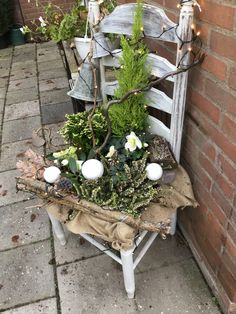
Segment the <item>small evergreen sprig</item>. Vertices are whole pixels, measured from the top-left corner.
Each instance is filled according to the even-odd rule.
[[[130,39],[123,36],[121,39],[121,44],[123,51],[120,61],[121,66],[116,74],[119,86],[115,93],[115,97],[118,99],[125,95],[129,91],[138,88],[142,88],[148,85],[150,74],[150,69],[145,66],[148,54],[148,50],[142,40],[142,18],[143,6],[140,1],[137,5],[134,18],[133,33]],[[143,93],[139,93],[131,96],[121,104],[110,107],[109,114],[111,121],[113,134],[119,137],[123,136],[131,130],[137,132],[145,130],[147,117],[146,100]]]

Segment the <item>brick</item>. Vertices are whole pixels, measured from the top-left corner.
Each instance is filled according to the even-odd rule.
[[[202,23],[200,24],[196,24],[195,32],[201,31],[200,32],[200,36],[201,40],[204,45],[208,45],[209,39],[209,25],[206,23]]]
[[[214,146],[210,141],[206,141],[203,146],[201,151],[211,160],[214,162],[216,158],[216,150]]]
[[[233,184],[236,185],[236,170],[235,166],[234,166],[221,154],[220,156],[219,154],[218,160],[219,166],[221,170]]]
[[[229,81],[228,82],[230,87],[236,90],[236,66],[234,69],[233,67],[230,71]]]
[[[236,136],[235,138],[236,130],[236,122],[232,120],[229,116],[225,115],[224,115],[223,119],[223,123],[222,127],[223,131],[228,137],[229,138],[234,142],[236,143]]]
[[[218,174],[215,181],[225,195],[227,197],[231,200],[233,200],[233,197],[235,189],[229,182],[227,179],[225,179],[223,175],[219,174]]]
[[[222,108],[227,111],[227,112],[235,115],[236,113],[236,107],[235,105],[236,101],[236,97],[231,94],[229,90],[223,88],[218,84],[210,80],[206,80],[206,87],[205,92],[206,90],[206,95],[208,96],[216,103]]]
[[[222,192],[216,184],[213,184],[212,189],[212,197],[215,201],[218,206],[224,211],[225,215],[229,218],[231,216],[232,208],[231,203],[230,205],[229,201]]]
[[[206,238],[202,246],[201,245],[201,249],[204,255],[212,270],[216,275],[217,271],[219,268],[221,260],[221,255],[216,251],[214,246],[212,245],[211,241],[208,240],[208,238]]]
[[[224,81],[226,78],[227,67],[225,63],[217,58],[209,54],[207,54],[201,66],[203,69],[209,72],[215,76],[217,78]]]
[[[205,83],[205,77],[203,72],[199,71],[199,68],[193,68],[189,73],[189,85],[193,87],[199,91],[202,91],[204,87]]]
[[[213,164],[212,163],[212,162],[207,159],[206,156],[204,156],[201,152],[199,155],[199,161],[201,165],[210,176],[213,180],[213,182],[216,178],[218,174],[217,171],[217,170]]]
[[[233,36],[228,36],[215,31],[212,31],[210,43],[210,48],[215,52],[222,56],[232,60],[233,61],[235,61],[236,41],[236,38],[231,37]]]
[[[218,277],[227,293],[229,297],[232,302],[236,302],[236,288],[235,290],[236,284],[236,278],[228,268],[228,267],[222,264],[219,271],[218,276]]]
[[[229,224],[228,229],[228,233],[230,236],[235,245],[236,245],[236,227],[234,226],[230,223]]]
[[[236,210],[233,210],[231,218],[231,221],[234,226],[236,226]]]
[[[224,229],[219,222],[215,219],[214,215],[210,212],[208,214],[208,227],[206,231],[206,237],[208,240],[218,253],[220,253],[223,247],[225,246],[227,237]]]
[[[192,105],[191,111],[191,115],[192,117],[203,131],[206,135],[208,135],[211,140],[216,143],[217,146],[222,149],[227,156],[235,163],[236,163],[236,145],[232,144],[225,135],[209,122],[198,109],[193,107]]]
[[[202,8],[202,12],[199,16],[200,20],[207,22],[214,25],[214,26],[217,25],[223,28],[230,29],[228,30],[233,30],[234,22],[234,15],[235,11],[233,7],[227,6],[221,4],[217,4],[215,1],[211,2],[203,0],[199,1],[199,2]]]
[[[215,123],[218,124],[219,122],[220,114],[220,110],[211,102],[204,97],[199,93],[197,91],[191,90],[190,92],[190,96],[192,104],[196,106],[210,119]]]
[[[227,239],[227,240],[225,249],[228,254],[232,259],[234,261],[236,261],[236,245],[229,236]]]

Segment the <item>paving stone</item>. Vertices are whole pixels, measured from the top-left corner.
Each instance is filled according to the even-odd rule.
[[[1,89],[0,87],[0,99],[4,99],[6,94],[6,87],[2,87]]]
[[[9,48],[1,49],[0,52],[0,59],[7,57],[9,57],[10,59],[12,52],[13,48],[11,47]]]
[[[41,120],[40,116],[33,116],[35,117],[30,117],[22,119],[4,122],[3,126],[3,130],[2,143],[16,142],[17,141],[31,138],[33,129],[34,130],[36,130],[41,127]]]
[[[73,106],[70,100],[69,102],[64,102],[62,103],[44,106],[41,107],[42,120],[42,124],[50,124],[60,122],[65,120],[65,114],[68,114],[73,113]]]
[[[11,58],[9,57],[6,58],[6,57],[2,58],[0,60],[0,69],[1,67],[6,68],[10,68],[11,62]]]
[[[46,52],[46,51],[37,52],[37,59],[38,63],[43,62],[54,61],[56,60],[61,63],[61,56],[58,50],[53,50],[55,51],[50,51]]]
[[[67,95],[68,90],[69,92],[69,87],[58,90],[54,90],[41,92],[40,95],[41,105],[44,106],[44,105],[57,104],[57,103],[69,101],[71,99],[70,96]]]
[[[79,235],[71,233],[66,230],[65,229],[66,239],[67,237],[67,242],[65,246],[62,246],[56,237],[54,235],[55,241],[54,239],[55,251],[56,261],[57,265],[60,265],[65,263],[69,263],[73,262],[77,260],[82,260],[92,256],[101,255],[101,251],[100,251],[94,246],[87,241],[83,240]]]
[[[5,311],[2,312],[5,314],[27,314],[25,313],[34,314],[57,314],[57,309],[56,298],[51,298],[46,300],[45,300],[34,303],[21,307]]]
[[[27,88],[23,90],[15,90],[7,93],[7,97],[6,104],[11,104],[28,101],[33,100],[37,100],[38,98],[38,91],[34,88]],[[1,88],[0,90],[0,96],[1,94]],[[0,97],[1,99],[1,95]]]
[[[18,51],[23,51],[21,52],[32,50],[34,50],[36,46],[36,43],[25,43],[27,44],[15,46],[14,49],[14,53],[16,53]]]
[[[54,280],[53,271],[53,266],[49,264],[49,263],[52,258],[50,241],[44,241],[39,243],[21,247],[6,251],[0,253],[0,264],[3,270],[0,274],[0,282],[2,287],[0,291],[0,309],[7,309],[14,306],[36,301],[55,296]]]
[[[0,251],[21,246],[27,244],[50,238],[50,228],[48,216],[44,208],[30,208],[30,207],[42,204],[42,201],[37,198],[30,201],[22,202],[2,207],[0,207],[0,211],[1,217],[5,217],[4,218],[1,223],[0,234]],[[13,240],[15,236],[16,241]]]
[[[74,263],[64,266],[57,267],[59,292],[61,303],[62,313],[79,314],[92,313],[103,314],[110,313],[119,314],[124,313],[128,314],[133,313],[137,313],[135,303],[135,301],[127,298],[123,285],[123,277],[122,272],[115,268],[113,261],[107,256],[102,255],[79,262]]]
[[[40,114],[39,101],[37,100],[32,100],[34,101],[29,101],[16,104],[14,104],[7,106],[6,107],[5,111],[4,120],[7,121],[18,119],[27,118],[25,117],[35,116]]]
[[[19,70],[11,71],[10,80],[12,81],[21,79],[25,79],[33,77],[36,77],[37,73],[36,68],[32,68],[32,70],[29,66],[29,68],[21,70],[21,69]]]
[[[0,174],[0,206],[3,206],[11,204],[25,200],[28,200],[34,198],[34,196],[32,196],[32,194],[20,191],[17,194],[16,185],[16,180],[15,178],[21,174],[18,170],[10,170],[12,171],[8,171],[2,172]]]
[[[44,42],[40,43],[37,44],[37,49],[44,48],[57,47],[57,43],[56,45],[55,42],[51,40],[51,41]]]
[[[0,171],[4,171],[9,170],[16,169],[16,162],[21,159],[22,155],[26,150],[30,148],[41,155],[43,155],[43,147],[36,147],[32,144],[32,140],[30,139],[26,140],[14,142],[6,144],[3,144],[1,149],[0,164]]]
[[[10,68],[8,67],[4,68],[6,67],[0,66],[0,77],[5,78],[7,78],[8,77],[10,72]]]
[[[53,147],[54,145],[54,151],[56,146],[61,146],[65,145],[64,139],[62,137],[58,132],[63,126],[64,124],[64,122],[60,122],[60,123],[53,124],[49,124],[45,125],[45,128],[49,128],[51,133],[51,140]]]
[[[3,77],[5,78],[0,78],[0,88],[8,86],[7,85],[8,81],[8,77]]]
[[[23,62],[31,60],[35,61],[36,60],[36,56],[35,45],[33,44],[29,44],[31,45],[27,45],[24,49],[15,49],[13,55],[13,63],[18,62]]]
[[[57,45],[55,43],[54,46],[46,47],[37,46],[37,56],[40,55],[44,54],[48,54],[59,53],[59,49]]]
[[[64,79],[67,76],[66,71],[64,67],[59,67],[57,68],[52,71],[53,70],[48,70],[40,71],[39,74],[39,81],[47,79],[51,79],[63,77]]]
[[[212,297],[194,260],[192,259],[187,259],[182,262],[168,267],[162,267],[153,271],[145,272],[136,275],[136,299],[140,313],[150,314],[157,313],[182,314],[186,313],[193,314],[221,314],[217,307],[212,301]]]
[[[62,60],[58,61],[59,60],[54,60],[50,61],[40,62],[38,64],[38,68],[39,72],[51,69],[51,70],[55,70],[57,68],[61,68],[62,64]]]
[[[15,80],[11,81],[10,79],[10,81],[8,89],[9,92],[13,90],[24,90],[26,88],[35,88],[36,91],[38,87],[37,78],[35,77],[31,77],[31,78]]]
[[[4,112],[3,111],[5,99],[0,99],[0,113]]]
[[[13,62],[12,65],[12,71],[22,70],[31,69],[36,69],[36,61],[34,60],[27,60],[29,61],[21,62]]]
[[[69,85],[67,78],[57,78],[55,79],[41,80],[39,83],[39,90],[40,92],[50,90],[55,90],[63,88],[70,86]]]
[[[143,272],[143,271],[152,270],[161,267],[166,266],[182,261],[191,257],[192,256],[191,252],[185,244],[183,243],[178,235],[174,236],[168,236],[166,240],[163,240],[159,237],[156,238],[151,247],[145,255],[138,265],[137,270]],[[135,255],[139,255],[138,254],[142,247],[142,243],[136,251],[135,250]],[[145,238],[143,242],[145,243]]]

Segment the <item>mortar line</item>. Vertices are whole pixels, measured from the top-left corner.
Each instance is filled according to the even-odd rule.
[[[5,108],[7,101],[7,95],[9,87],[10,81],[11,71],[12,69],[13,57],[15,49],[13,46],[11,54],[11,59],[9,68],[8,77],[6,88],[5,94],[3,107],[2,118],[0,129],[0,148],[2,147],[3,130],[4,118],[5,112]],[[2,150],[0,149],[0,159],[1,157],[1,152]]]
[[[49,237],[41,240],[35,241],[25,244],[19,245],[15,245],[17,246],[9,248],[1,250],[0,249],[0,253],[2,253],[14,250],[19,248],[23,248],[27,247],[31,245],[39,244],[47,241],[51,239],[51,234]]]
[[[18,304],[14,306],[4,309],[0,309],[0,313],[3,313],[4,314],[5,311],[9,311],[10,310],[19,308],[25,306],[32,304],[35,304],[42,301],[49,300],[55,298],[55,296],[49,296],[51,297],[47,297],[35,300],[36,301],[31,301]]]

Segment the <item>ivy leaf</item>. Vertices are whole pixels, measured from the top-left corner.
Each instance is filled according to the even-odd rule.
[[[94,148],[93,150],[92,148],[89,152],[87,160],[88,159],[93,159],[96,155]]]
[[[83,152],[82,152],[78,155],[78,159],[81,160],[85,161],[86,159],[86,154]]]
[[[77,166],[76,161],[74,158],[70,157],[69,160],[69,168],[73,174],[76,174],[77,170]]]

